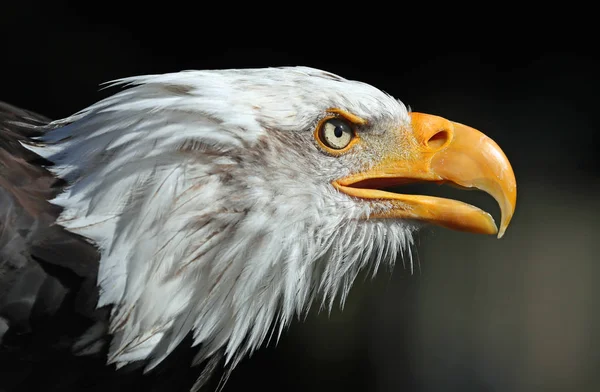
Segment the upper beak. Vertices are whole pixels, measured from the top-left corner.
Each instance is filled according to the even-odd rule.
[[[498,238],[502,237],[512,218],[516,204],[516,180],[510,163],[500,147],[491,139],[473,128],[435,116],[419,113],[411,113],[411,122],[415,143],[410,144],[409,151],[401,155],[390,153],[371,169],[334,181],[333,185],[342,192],[354,197],[385,200],[392,204],[390,209],[370,215],[374,217],[419,219],[454,229],[485,234],[498,234]],[[473,206],[459,201],[430,196],[398,194],[377,189],[382,187],[401,184],[407,182],[451,182],[462,187],[479,189],[493,196],[500,206],[502,218],[498,230],[491,215]]]

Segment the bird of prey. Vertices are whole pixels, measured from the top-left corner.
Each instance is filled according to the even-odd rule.
[[[373,86],[306,66],[257,69],[191,71],[126,78],[114,83],[125,88],[67,118],[54,121],[7,104],[0,104],[0,376],[0,391],[32,390],[32,384],[44,379],[44,390],[132,390],[197,390],[215,369],[226,369],[224,376],[245,356],[277,336],[296,317],[305,315],[312,305],[327,309],[345,298],[359,271],[366,268],[373,273],[408,253],[416,230],[429,223],[456,230],[503,236],[516,206],[516,182],[509,160],[494,141],[473,128],[432,115],[410,111],[403,103]],[[491,215],[469,204],[439,197],[400,193],[402,185],[415,182],[445,183],[486,191],[498,201],[502,215],[498,228]]]

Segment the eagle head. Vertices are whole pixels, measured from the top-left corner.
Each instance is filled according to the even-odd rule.
[[[411,112],[400,102],[373,86],[307,67],[235,70],[193,71],[128,78],[117,83],[130,86],[70,117],[50,124],[50,129],[32,149],[55,164],[51,170],[70,185],[52,202],[64,208],[58,223],[93,242],[102,254],[97,281],[100,291],[98,307],[111,305],[109,362],[119,365],[145,360],[150,370],[165,358],[190,332],[198,350],[197,363],[220,353],[232,369],[242,356],[256,349],[274,332],[289,324],[293,318],[306,313],[314,301],[329,308],[336,297],[343,301],[361,268],[391,264],[411,246],[413,233],[425,222],[471,232],[502,235],[512,217],[516,201],[516,180],[506,156],[492,140],[470,127],[435,116]],[[385,190],[412,182],[450,183],[486,191],[499,202],[502,212],[499,231],[489,213],[462,202],[429,196],[402,194]]]

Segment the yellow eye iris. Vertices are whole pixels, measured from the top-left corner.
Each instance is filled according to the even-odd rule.
[[[319,146],[327,153],[334,156],[339,156],[350,150],[354,145],[360,141],[356,128],[367,124],[367,121],[353,114],[341,109],[332,108],[327,110],[330,115],[320,120],[314,132],[314,136]]]
[[[331,118],[324,122],[321,127],[321,140],[326,146],[336,150],[340,150],[348,146],[354,137],[354,132],[350,124],[347,122],[338,118]]]
[[[359,138],[355,131],[354,126],[351,122],[343,118],[335,117],[329,117],[320,122],[315,131],[315,137],[319,145],[327,152],[332,155],[337,156],[342,154],[349,150],[359,139]]]

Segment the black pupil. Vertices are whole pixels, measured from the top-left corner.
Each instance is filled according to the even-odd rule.
[[[340,138],[343,134],[343,126],[341,125],[336,125],[335,130],[334,128],[334,133],[335,137]]]

